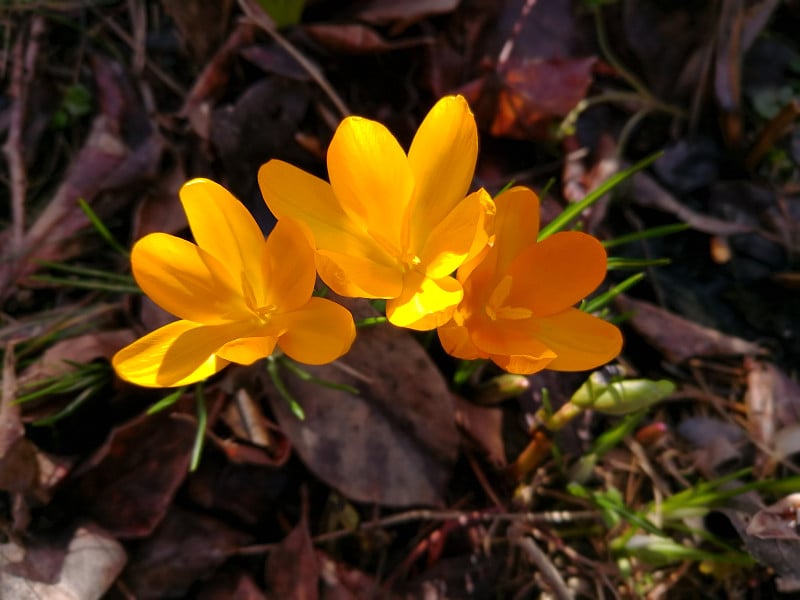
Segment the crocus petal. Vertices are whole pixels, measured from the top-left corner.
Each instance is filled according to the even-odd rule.
[[[472,342],[467,328],[457,324],[452,320],[436,329],[443,349],[450,355],[465,360],[474,360],[485,356]]]
[[[506,303],[511,306],[525,307],[533,312],[533,316],[544,316],[560,312],[587,296],[603,281],[606,273],[606,253],[601,243],[595,238],[582,232],[558,232],[539,243],[524,249],[506,272],[513,282]]]
[[[408,159],[416,184],[412,223],[412,245],[416,248],[417,240],[422,244],[438,224],[446,217],[465,196],[471,184],[477,159],[478,145],[477,129],[474,118],[464,98],[460,96],[449,96],[438,101],[422,122],[409,149]]]
[[[188,329],[176,337],[163,354],[163,359],[156,375],[156,383],[162,387],[174,386],[192,376],[208,359],[212,355],[229,342],[250,335],[259,335],[259,330],[251,323],[243,321],[217,325],[207,325]]]
[[[260,168],[258,175],[259,184],[267,206],[278,219],[290,218],[303,223],[311,230],[317,249],[336,252],[341,254],[362,258],[380,265],[395,266],[396,259],[387,253],[368,235],[359,217],[354,222],[342,208],[328,183],[289,164],[278,160],[271,160]]]
[[[524,249],[536,243],[539,226],[539,200],[533,191],[524,187],[513,187],[495,198],[496,213],[494,219],[494,243],[480,263],[473,261],[469,266],[475,270],[464,269],[464,273],[459,273],[459,279],[463,281],[468,275],[476,288],[485,289],[493,288],[511,264]]]
[[[463,297],[463,291],[461,286],[454,278],[446,277],[436,280],[431,279],[414,271],[405,276],[402,294],[398,297],[387,301],[386,308],[387,319],[395,326],[424,331],[438,327],[446,323],[451,317],[456,307]]]
[[[150,387],[168,387],[185,385],[204,380],[219,371],[229,362],[203,349],[186,364],[194,365],[180,377],[173,378],[165,377],[161,369],[167,352],[181,336],[192,330],[199,329],[205,326],[183,320],[179,320],[166,325],[148,334],[117,352],[112,359],[112,365],[122,379],[141,386]]]
[[[511,356],[495,355],[490,355],[490,359],[503,369],[510,373],[525,375],[536,373],[546,368],[550,368],[555,357],[555,353],[549,351],[540,356],[535,356],[515,355]]]
[[[207,179],[195,179],[186,183],[180,190],[180,198],[197,245],[220,261],[227,268],[241,290],[248,286],[256,293],[256,302],[259,306],[263,304],[263,292],[266,288],[259,262],[253,258],[261,256],[264,240],[263,234],[252,215],[230,192],[220,185]]]
[[[531,320],[535,325],[535,336],[556,353],[557,357],[548,365],[549,369],[561,371],[580,371],[592,369],[604,364],[615,358],[621,351],[623,340],[620,330],[612,324],[577,309],[571,308],[565,311],[546,317]]]
[[[182,239],[163,233],[152,233],[139,240],[132,249],[131,260],[133,274],[138,284],[149,297],[165,310],[181,318],[204,324],[216,324],[246,318],[250,314],[240,291],[225,267],[215,258],[194,244]]]
[[[328,148],[327,159],[329,178],[335,195],[343,209],[353,218],[359,219],[373,238],[379,240],[397,256],[405,249],[407,242],[404,238],[410,200],[414,191],[414,179],[405,153],[391,133],[381,123],[358,117],[347,117],[338,127]]]
[[[216,352],[216,355],[230,362],[246,365],[251,364],[257,360],[270,356],[274,350],[278,337],[266,336],[261,337],[254,337],[240,338],[227,343]]]
[[[490,232],[488,226],[491,222],[488,216],[494,212],[494,204],[487,192],[482,189],[461,200],[430,233],[420,255],[421,263],[425,268],[426,274],[433,279],[439,279],[453,273],[471,255],[475,255],[482,250],[488,241]]]
[[[512,357],[531,357],[535,359],[555,359],[555,353],[537,335],[538,330],[535,326],[532,319],[520,319],[510,320],[500,319],[493,321],[488,319],[476,320],[469,324],[472,341],[485,355]]]
[[[307,305],[298,310],[286,315],[287,321],[287,331],[278,340],[279,348],[291,358],[302,363],[315,365],[328,363],[339,358],[349,350],[355,338],[356,333],[352,316],[349,311],[340,305],[326,299],[315,297],[310,299]]]
[[[310,235],[305,226],[290,219],[281,219],[274,227],[263,248],[262,258],[263,276],[267,289],[263,294],[264,300],[260,307],[270,306],[284,312],[292,311],[304,305],[312,295],[316,278],[315,254]]]
[[[320,249],[317,253],[317,269],[320,277],[333,291],[342,296],[351,297],[376,298],[391,298],[399,296],[403,288],[403,272],[395,265],[389,266],[358,256]]]

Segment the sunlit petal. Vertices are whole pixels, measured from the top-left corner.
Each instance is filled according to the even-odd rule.
[[[465,99],[460,96],[449,96],[438,101],[422,122],[409,149],[408,160],[416,182],[415,201],[413,208],[412,231],[416,239],[412,243],[414,247],[426,240],[431,232],[455,207],[466,195],[472,182],[478,151],[477,129],[474,118]]]
[[[148,387],[168,387],[184,385],[201,381],[219,371],[228,364],[228,361],[216,356],[205,348],[199,348],[195,355],[187,356],[185,363],[189,370],[183,368],[183,374],[177,377],[170,377],[162,371],[162,364],[167,353],[181,336],[192,330],[204,328],[205,326],[183,320],[173,322],[150,333],[117,352],[112,360],[112,365],[121,378],[138,385]]]
[[[541,356],[535,356],[515,355],[511,356],[495,355],[490,355],[490,359],[503,369],[510,373],[525,375],[536,373],[546,368],[550,368],[555,356],[553,352],[546,352]]]
[[[559,312],[585,298],[603,281],[606,273],[606,251],[596,238],[580,232],[559,232],[524,250],[512,264],[507,272],[513,282],[507,303],[512,306],[523,306],[531,310],[534,316],[544,316]]]
[[[485,357],[471,340],[468,329],[464,326],[458,325],[452,320],[437,329],[437,331],[442,347],[449,355],[466,360],[472,360]]]
[[[133,246],[131,257],[132,271],[138,284],[150,298],[165,310],[181,318],[200,323],[215,324],[246,318],[250,314],[241,293],[223,265],[215,258],[194,244],[180,238],[161,233],[153,233],[144,237]]]
[[[220,185],[207,179],[195,179],[186,183],[180,190],[180,198],[185,211],[196,243],[204,250],[224,264],[236,282],[240,290],[249,284],[256,294],[256,302],[260,305],[263,301],[261,293],[266,289],[259,262],[252,257],[260,257],[265,240],[263,234],[250,212],[230,192]],[[242,282],[243,278],[247,278],[247,283]]]
[[[313,365],[328,363],[344,355],[350,348],[355,338],[355,327],[352,316],[349,311],[340,305],[326,299],[314,297],[302,308],[287,315],[288,325],[287,332],[279,338],[278,345],[289,357],[299,362]]]
[[[278,221],[269,236],[263,250],[262,263],[267,289],[263,295],[264,300],[261,306],[273,306],[283,312],[292,311],[304,305],[312,295],[316,278],[315,253],[310,233],[305,226],[293,220],[284,218]]]
[[[381,124],[371,120],[358,117],[348,117],[339,125],[328,148],[327,161],[330,182],[337,199],[346,212],[352,216],[358,215],[372,236],[382,240],[399,255],[406,245],[403,236],[409,205],[414,189],[414,179],[405,153],[391,133]]]
[[[429,330],[445,324],[451,317],[456,307],[463,297],[463,291],[461,286],[453,277],[446,277],[436,280],[431,279],[417,273],[410,273],[405,276],[402,294],[398,297],[387,301],[386,308],[386,315],[389,321],[396,326],[419,330]]]
[[[402,272],[397,265],[386,265],[361,256],[326,250],[320,250],[317,254],[317,268],[320,278],[339,295],[349,297],[380,298],[392,298],[400,295],[403,288],[403,279]]]
[[[263,336],[261,337],[250,337],[237,339],[227,343],[216,352],[217,356],[231,362],[246,365],[251,364],[257,360],[264,358],[271,355],[277,342],[277,337]]]
[[[577,309],[572,308],[562,312],[546,317],[534,319],[537,338],[547,345],[557,355],[547,368],[562,371],[579,371],[592,369],[604,364],[615,358],[621,351],[623,340],[620,330],[612,324]]]
[[[555,353],[535,335],[535,331],[530,319],[510,320],[499,319],[495,321],[485,319],[471,322],[471,337],[474,344],[485,354],[510,357],[514,356],[531,357],[538,359],[555,359]]]
[[[176,381],[183,381],[190,376],[214,354],[227,343],[240,338],[259,334],[258,329],[248,322],[236,322],[220,325],[208,325],[189,329],[177,336],[164,353],[156,378],[156,383],[161,386],[174,386]]]
[[[429,278],[438,279],[450,275],[465,261],[470,254],[476,255],[488,242],[490,232],[487,227],[491,220],[487,218],[494,210],[494,204],[487,192],[482,189],[461,200],[430,233],[419,256]]]

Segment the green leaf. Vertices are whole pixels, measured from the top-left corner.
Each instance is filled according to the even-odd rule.
[[[300,22],[305,0],[258,0],[259,5],[272,19],[278,28],[294,25]]]

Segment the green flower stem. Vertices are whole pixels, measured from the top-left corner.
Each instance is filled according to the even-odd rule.
[[[197,414],[197,429],[191,456],[190,471],[193,472],[198,468],[202,453],[207,425],[208,414],[204,395],[203,382],[196,384],[195,390]]]

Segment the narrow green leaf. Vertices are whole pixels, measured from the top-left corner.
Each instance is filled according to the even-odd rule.
[[[685,231],[691,228],[690,224],[682,223],[677,223],[668,225],[660,226],[624,235],[602,242],[605,248],[611,248],[626,244],[653,238],[661,237]]]
[[[605,307],[617,296],[633,286],[645,277],[645,273],[637,273],[632,275],[606,292],[597,296],[583,305],[581,309],[586,312],[593,313]]]

